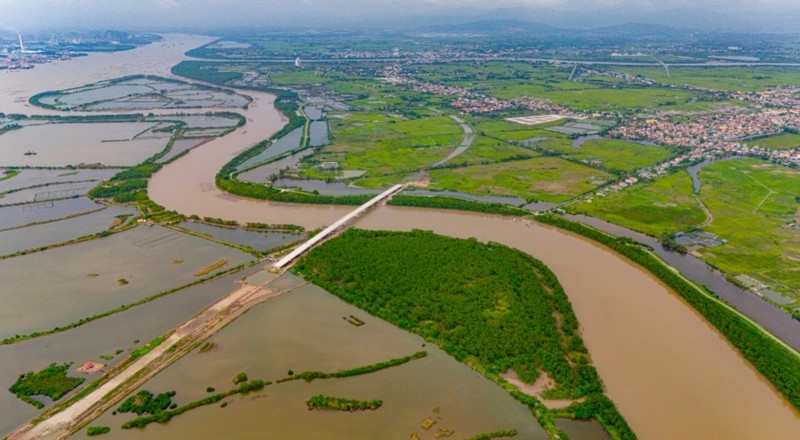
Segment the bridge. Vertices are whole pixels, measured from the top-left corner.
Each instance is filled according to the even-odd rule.
[[[403,189],[405,185],[397,184],[367,202],[329,226],[306,242],[285,256],[272,266],[277,269],[281,269],[310,249],[327,238],[341,227],[347,223],[381,202],[389,198]]]

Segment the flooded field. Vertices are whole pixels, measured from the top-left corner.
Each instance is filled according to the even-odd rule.
[[[326,145],[330,142],[329,133],[329,127],[327,121],[312,121],[310,128],[309,137],[310,135],[309,146],[314,147]]]
[[[9,345],[0,345],[0,429],[0,433],[6,433],[34,417],[40,412],[32,406],[23,402],[6,390],[19,375],[32,370],[38,370],[52,363],[74,362],[76,367],[90,361],[113,365],[126,358],[131,349],[140,347],[161,334],[189,319],[238,286],[237,280],[257,270],[253,268],[179,291],[156,301],[138,306],[115,315],[98,320],[69,331]],[[114,356],[110,361],[99,356]],[[97,375],[89,375],[89,379]],[[122,353],[116,354],[122,348]]]
[[[49,222],[90,213],[104,209],[105,205],[99,204],[85,197],[80,197],[71,199],[59,200],[24,205],[0,207],[0,231],[2,231],[35,223]]]
[[[109,229],[117,220],[116,216],[125,215],[132,215],[137,213],[137,209],[130,207],[109,207],[96,212],[65,220],[26,227],[22,229],[13,229],[0,232],[0,256],[9,255],[19,251],[33,249],[52,244],[60,243],[88,235],[94,234]]]
[[[310,120],[315,121],[322,120],[325,115],[322,108],[317,106],[306,106],[303,110]]]
[[[161,164],[166,163],[172,160],[176,157],[208,141],[208,138],[200,138],[196,139],[181,139],[175,140],[169,152],[157,160],[155,161]]]
[[[250,261],[251,255],[229,247],[160,227],[139,226],[135,229],[100,239],[0,261],[0,279],[4,280],[3,294],[0,298],[0,338],[54,328],[194,281],[200,278],[196,273],[220,260],[226,260],[225,269]]]
[[[131,123],[51,124],[31,126],[8,132],[0,136],[0,164],[11,166],[63,167],[68,165],[91,164],[99,163],[110,166],[132,166],[164,149],[169,138],[169,134],[152,135],[136,137],[157,125],[152,123]]]
[[[272,162],[242,173],[236,177],[240,180],[258,183],[263,183],[270,179],[273,176],[277,176],[279,172],[283,169],[297,165],[302,158],[312,155],[315,152],[311,149],[308,149],[301,152],[294,154],[282,159]]]
[[[231,378],[243,371],[251,378],[274,380],[285,377],[289,369],[298,372],[309,370],[332,371],[357,367],[409,355],[421,350],[428,351],[428,357],[370,374],[341,379],[317,380],[311,383],[295,381],[267,386],[263,392],[225,399],[230,404],[223,408],[218,404],[198,408],[173,418],[167,425],[151,424],[142,431],[118,429],[130,415],[112,415],[108,412],[91,424],[113,427],[107,438],[257,438],[265,436],[278,439],[348,439],[409,438],[415,431],[422,439],[431,439],[438,428],[446,427],[455,430],[454,438],[464,438],[491,431],[516,428],[520,432],[518,438],[543,439],[547,437],[527,408],[510,397],[508,393],[435,347],[425,345],[422,339],[372,317],[328,294],[316,286],[306,286],[256,307],[210,339],[216,347],[204,353],[195,350],[149,381],[143,388],[155,392],[175,390],[179,405],[207,396],[206,387],[214,387],[219,391],[232,387]],[[382,399],[383,405],[379,410],[362,412],[308,411],[305,402],[316,393],[358,399]],[[423,430],[419,424],[429,416],[438,422],[429,431]],[[366,324],[357,328],[342,318],[353,314]],[[74,437],[85,437],[85,429]]]
[[[303,238],[304,234],[284,232],[270,232],[252,231],[213,226],[200,223],[184,222],[177,225],[182,228],[199,233],[208,235],[218,240],[236,244],[245,245],[260,251],[265,251],[290,244]]]
[[[295,149],[299,148],[304,129],[301,127],[290,132],[285,136],[277,140],[263,152],[249,159],[238,166],[237,169],[241,170],[261,162],[268,160]]]
[[[247,98],[227,90],[197,86],[189,83],[173,81],[156,77],[141,77],[128,79],[105,81],[76,88],[49,93],[34,100],[46,107],[63,111],[79,110],[92,111],[150,110],[172,108],[203,108],[246,107],[249,102]]]
[[[239,121],[235,118],[222,116],[223,115],[182,115],[180,116],[165,116],[153,118],[157,120],[175,120],[184,122],[188,128],[229,128],[236,127]]]
[[[15,190],[56,183],[81,182],[97,182],[109,178],[119,172],[119,169],[90,169],[68,170],[28,169],[22,169],[18,175],[10,179],[0,181],[0,193],[4,193]]]
[[[24,189],[7,194],[0,194],[0,206],[5,205],[19,204],[45,201],[49,200],[69,198],[86,195],[98,183],[94,182],[79,182],[77,183],[68,183],[49,185],[45,187],[40,187]]]

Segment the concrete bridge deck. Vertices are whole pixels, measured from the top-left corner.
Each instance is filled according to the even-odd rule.
[[[405,187],[401,184],[397,184],[367,202],[329,226],[293,251],[285,256],[272,266],[277,269],[281,269],[298,257],[328,237],[338,229],[351,220],[357,217],[382,201],[387,199],[400,191]]]

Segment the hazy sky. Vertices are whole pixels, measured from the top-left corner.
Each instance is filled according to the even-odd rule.
[[[309,24],[375,19],[389,20],[393,17],[447,8],[496,8],[525,6],[564,9],[628,8],[644,10],[695,7],[741,12],[788,9],[799,10],[798,0],[0,0],[0,28],[7,30],[13,29],[32,30],[51,28],[71,29],[80,28],[120,28],[203,27],[259,26],[290,23],[294,20]]]

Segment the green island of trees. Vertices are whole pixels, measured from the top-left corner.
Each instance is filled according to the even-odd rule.
[[[247,377],[246,373],[242,372],[242,373],[237,374],[232,381],[233,381],[234,385],[238,385],[247,381],[248,379],[248,375]]]
[[[91,426],[87,428],[87,436],[95,436],[105,434],[109,432],[110,432],[111,428],[107,426]]]
[[[176,394],[175,390],[162,393],[155,397],[150,391],[142,390],[127,399],[118,407],[117,412],[124,413],[132,412],[138,415],[149,414],[153,414],[168,409],[172,404],[172,397]]]
[[[353,411],[376,410],[382,406],[383,402],[380,400],[363,401],[322,395],[315,395],[306,402],[309,410],[317,410],[326,409],[342,411]]]
[[[421,351],[407,356],[351,369],[336,371],[338,372],[328,373],[317,371],[306,371],[296,374],[290,370],[289,376],[276,382],[280,383],[293,380],[304,380],[307,382],[311,382],[316,379],[342,378],[373,373],[385,369],[401,365],[411,361],[423,358],[427,356],[427,351]]]
[[[22,400],[40,409],[44,407],[42,403],[30,396],[42,395],[50,397],[53,400],[57,400],[83,383],[86,379],[82,378],[69,377],[67,373],[71,364],[64,364],[58,365],[54,363],[37,372],[31,371],[25,374],[20,375],[16,382],[8,390],[13,393]]]
[[[142,428],[153,422],[165,423],[174,417],[201,406],[208,405],[216,403],[225,398],[237,394],[246,394],[255,391],[259,391],[271,383],[259,379],[255,379],[250,381],[241,383],[235,388],[229,390],[222,393],[214,394],[179,407],[174,407],[170,405],[170,409],[160,409],[152,413],[135,418],[126,422],[122,425],[122,429]]]
[[[543,393],[546,398],[592,398],[599,404],[592,415],[612,413],[617,417],[597,417],[616,438],[629,439],[636,437],[609,399],[602,394],[602,385],[578,331],[578,323],[567,297],[555,276],[544,264],[523,253],[499,244],[449,238],[417,230],[408,233],[351,229],[315,249],[297,264],[293,270],[307,279],[366,311],[420,335],[504,386],[516,398],[529,406],[545,428],[553,434],[560,433],[553,423],[554,413],[546,409],[536,398],[517,391],[500,377],[501,373],[513,368],[525,382],[533,382],[544,371],[555,381],[556,387]],[[574,412],[573,417],[585,416]]]

